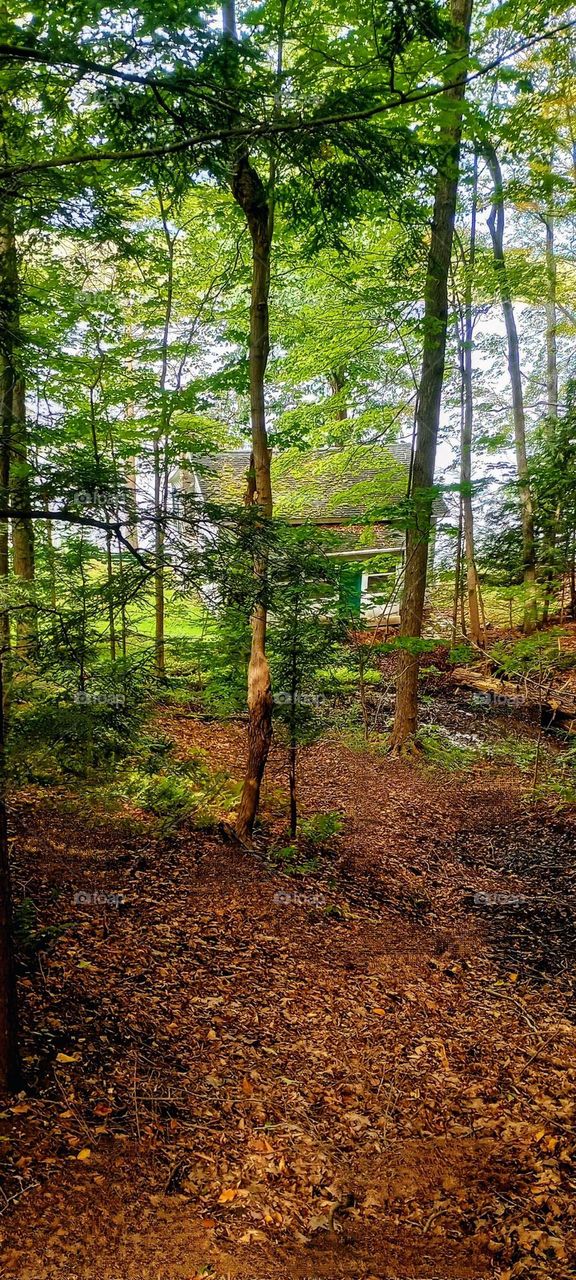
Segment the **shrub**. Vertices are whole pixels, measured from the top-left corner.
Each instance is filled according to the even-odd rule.
[[[241,788],[225,771],[212,771],[203,756],[199,755],[187,761],[178,761],[165,756],[159,763],[158,772],[153,771],[153,761],[148,760],[149,769],[147,773],[141,768],[134,768],[126,775],[120,788],[120,794],[153,813],[159,820],[160,829],[165,836],[174,833],[185,821],[190,820],[198,827],[206,827],[226,818],[238,800]]]
[[[343,830],[343,821],[341,816],[336,810],[314,814],[307,818],[301,818],[299,825],[299,834],[305,839],[314,844],[324,844]]]

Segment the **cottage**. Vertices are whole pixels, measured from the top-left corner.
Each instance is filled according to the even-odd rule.
[[[405,539],[401,508],[407,493],[411,446],[399,441],[385,446],[361,444],[305,450],[291,449],[272,456],[272,483],[275,516],[294,524],[309,523],[337,534],[337,549],[328,553],[340,562],[340,599],[354,619],[372,626],[398,622],[403,578]],[[189,500],[226,504],[243,502],[251,451],[236,449],[205,458],[186,476],[179,472],[173,500],[181,510]],[[433,523],[444,507],[442,502],[435,502]]]

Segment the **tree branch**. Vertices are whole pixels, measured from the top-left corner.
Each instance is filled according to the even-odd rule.
[[[258,125],[212,131],[169,144],[117,152],[102,150],[71,155],[33,163],[0,168],[0,180],[56,168],[110,161],[122,163],[134,160],[158,158],[178,154],[195,147],[230,140],[267,138],[280,134],[290,134],[304,130],[314,131],[345,123],[358,123],[372,119],[403,106],[408,106],[437,97],[457,88],[463,83],[468,85],[483,77],[516,55],[572,29],[576,24],[576,19],[522,41],[466,77],[409,93],[398,90],[393,99],[359,111],[307,119],[303,118],[271,121]],[[101,68],[101,73],[115,75],[114,69]],[[152,83],[143,77],[145,84]]]
[[[73,512],[64,510],[56,511],[44,511],[10,508],[0,508],[0,521],[25,519],[30,520],[62,521],[83,526],[91,527],[108,532],[112,532],[134,557],[142,567],[149,569],[148,562],[142,557],[138,551],[123,534],[119,523],[88,516],[83,516]]]

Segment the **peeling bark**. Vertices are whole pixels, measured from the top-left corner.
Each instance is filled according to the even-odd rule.
[[[246,154],[237,161],[232,181],[233,195],[245,214],[252,241],[252,272],[249,357],[252,452],[247,498],[259,507],[264,521],[272,517],[271,458],[267,435],[264,388],[269,349],[269,323],[268,306],[272,231],[270,210],[263,183]],[[250,841],[259,803],[260,789],[272,737],[272,698],[270,672],[266,651],[268,561],[266,553],[261,551],[254,559],[254,572],[258,582],[258,598],[251,618],[251,650],[248,671],[248,762],[236,825],[237,834],[242,841]]]
[[[249,364],[252,452],[248,480],[247,503],[258,506],[263,522],[272,517],[271,458],[266,425],[265,376],[269,352],[269,315],[270,265],[273,230],[273,203],[274,165],[271,166],[270,199],[259,174],[245,149],[234,159],[231,176],[232,195],[245,216],[252,243]],[[258,589],[251,620],[251,650],[248,668],[247,695],[249,719],[248,728],[248,761],[236,823],[237,836],[244,842],[250,842],[259,805],[260,789],[272,738],[272,698],[270,669],[266,652],[268,556],[264,549],[254,556],[254,571]],[[224,34],[230,40],[236,39],[235,5],[232,1],[223,5],[222,16]],[[280,36],[277,71],[280,77],[282,61]]]

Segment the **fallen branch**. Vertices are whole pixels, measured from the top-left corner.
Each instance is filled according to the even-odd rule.
[[[576,732],[576,699],[567,696],[559,697],[548,689],[544,695],[541,687],[527,680],[520,683],[503,680],[472,668],[454,668],[450,678],[453,683],[490,695],[491,700],[502,705],[544,708],[552,714],[553,718],[569,719],[570,723],[562,726],[570,732]]]

